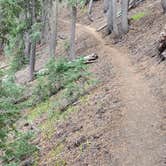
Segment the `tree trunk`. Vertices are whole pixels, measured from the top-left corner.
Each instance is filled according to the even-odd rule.
[[[25,32],[24,37],[24,44],[25,46],[24,51],[25,57],[29,59],[30,55],[31,47],[31,43],[30,39],[29,34],[28,32]]]
[[[76,28],[76,24],[77,10],[76,6],[72,6],[71,13],[71,25],[70,40],[70,58],[73,59],[75,58],[75,40]]]
[[[104,8],[103,9],[105,14],[109,9],[109,4],[110,0],[104,0]]]
[[[127,33],[129,29],[128,24],[128,7],[129,3],[128,0],[122,0],[121,5],[122,14],[121,21],[122,31],[123,33]]]
[[[42,0],[42,10],[41,19],[42,23],[41,36],[41,43],[44,44],[48,42],[48,36],[47,38],[48,34],[48,10],[49,6],[47,2],[45,1],[47,0]]]
[[[111,6],[112,11],[112,15],[113,19],[112,17],[113,21],[113,32],[117,38],[119,36],[119,32],[117,22],[117,0],[112,0],[112,8]]]
[[[32,81],[34,77],[35,63],[36,49],[36,41],[31,41],[32,43],[31,47],[30,60],[30,81]],[[32,0],[32,24],[33,26],[36,22],[36,5],[35,0]]]
[[[90,21],[94,21],[93,20],[91,17],[93,4],[93,0],[90,0],[88,8],[88,17]]]
[[[109,7],[107,15],[107,25],[108,23],[107,28],[108,34],[112,33],[113,29],[113,15],[112,4],[112,0],[110,0],[108,4],[109,4]]]
[[[56,49],[57,43],[57,34],[58,18],[58,0],[56,0],[52,2],[51,10],[50,21],[49,19],[50,25],[50,36],[49,43],[50,51],[50,55],[53,59],[55,56]]]
[[[166,13],[166,0],[161,0],[161,4],[163,9],[163,13]]]
[[[93,0],[90,0],[88,9],[88,13],[90,16],[92,12]]]

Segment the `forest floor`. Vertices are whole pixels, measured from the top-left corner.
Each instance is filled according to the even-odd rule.
[[[162,166],[166,165],[165,150],[165,136],[166,126],[165,122],[166,98],[166,77],[165,62],[159,63],[158,58],[151,58],[156,55],[155,49],[157,37],[165,24],[165,17],[161,12],[159,4],[154,0],[148,0],[130,13],[140,11],[149,13],[148,15],[137,21],[132,23],[132,30],[115,45],[110,42],[110,38],[96,32],[96,28],[102,25],[104,21],[104,16],[102,12],[101,1],[94,2],[94,15],[95,23],[90,23],[87,19],[84,14],[80,14],[79,21],[77,25],[77,55],[85,55],[94,52],[98,54],[99,58],[97,62],[90,65],[89,69],[94,75],[95,79],[99,81],[94,89],[81,99],[67,111],[72,111],[65,120],[51,123],[48,126],[49,118],[41,116],[33,120],[33,124],[37,129],[39,125],[43,124],[45,128],[48,132],[46,134],[41,132],[37,139],[38,144],[40,148],[40,153],[38,157],[38,165],[45,166],[52,166],[56,165],[61,166],[65,165],[74,166]],[[67,26],[68,22],[62,20],[58,28],[64,31],[59,34],[68,37],[68,31]],[[41,68],[48,57],[47,53],[42,53],[39,57],[37,68]],[[29,69],[25,69],[17,74],[18,82],[26,82],[25,72]],[[58,49],[59,55],[63,52],[60,47]],[[65,13],[63,18],[68,18]],[[149,6],[148,2],[151,2],[151,6]],[[63,41],[58,42],[63,44]]]
[[[96,50],[98,53],[100,58],[98,64],[92,67],[95,73],[99,75],[99,79],[102,80],[103,84],[88,96],[87,104],[83,103],[79,106],[79,112],[73,114],[66,122],[61,124],[57,131],[55,139],[61,139],[65,137],[65,141],[62,143],[66,146],[61,154],[60,158],[66,161],[68,165],[90,165],[94,166],[98,165],[105,166],[110,165],[121,166],[123,165],[130,166],[160,166],[165,165],[164,160],[164,136],[161,130],[162,112],[164,108],[162,103],[158,98],[153,95],[149,86],[149,82],[143,78],[143,76],[134,65],[133,66],[129,57],[127,50],[119,50],[105,43],[105,41],[92,27],[79,24],[77,26],[78,34],[83,32],[88,34],[98,41],[99,46]],[[82,144],[82,149],[79,148]],[[60,131],[60,137],[58,135]]]
[[[56,125],[55,134],[51,141],[58,143],[58,145],[51,145],[45,149],[41,157],[41,165],[53,165],[58,161],[74,166],[80,166],[84,165],[95,166],[97,165],[102,166],[112,165],[113,166],[163,166],[166,164],[165,157],[165,123],[164,125],[166,107],[165,102],[166,92],[164,88],[166,82],[165,77],[165,62],[159,64],[158,58],[152,58],[151,54],[155,55],[155,49],[157,38],[164,25],[164,17],[159,8],[159,3],[154,2],[152,6],[147,3],[145,3],[135,10],[148,11],[148,15],[132,24],[134,30],[131,30],[128,35],[121,39],[116,45],[112,45],[109,37],[103,38],[101,34],[96,32],[96,28],[103,24],[104,20],[101,8],[101,2],[97,2],[94,7],[94,16],[98,23],[89,23],[86,17],[80,16],[77,26],[77,54],[86,54],[95,52],[99,55],[99,59],[97,63],[91,65],[90,69],[96,76],[100,82],[95,90],[94,90],[82,100],[74,107],[77,111],[71,114],[66,121]],[[50,155],[45,154],[54,147],[59,149],[59,142],[64,147],[51,159]],[[62,21],[60,26],[64,27],[68,22]],[[152,22],[158,18],[158,24],[160,21],[160,26]]]

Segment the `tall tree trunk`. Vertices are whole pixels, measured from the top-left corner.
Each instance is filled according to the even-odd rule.
[[[112,0],[110,0],[108,3],[109,7],[107,15],[107,26],[108,24],[107,28],[108,34],[112,33],[113,29],[113,12],[112,8],[113,4],[112,6]]]
[[[121,21],[122,31],[123,33],[127,33],[129,29],[128,22],[128,9],[129,1],[127,0],[122,0],[121,5],[122,14]]]
[[[32,41],[31,49],[30,58],[30,81],[32,81],[34,77],[35,63],[36,49],[36,41]],[[32,0],[32,27],[36,22],[36,5],[35,0]]]
[[[88,17],[90,21],[94,21],[93,20],[91,17],[93,4],[93,0],[90,0],[88,8]]]
[[[93,0],[90,0],[88,8],[88,14],[91,15],[92,13]]]
[[[50,21],[49,20],[50,24],[50,36],[49,43],[50,51],[50,55],[53,59],[55,57],[55,53],[57,44],[57,34],[58,18],[58,0],[56,0],[52,2],[51,10]]]
[[[49,6],[47,1],[46,0],[42,0],[42,13],[41,18],[42,22],[41,37],[41,43],[44,44],[48,42],[48,36],[47,38],[48,34],[48,10]]]
[[[112,10],[113,24],[113,32],[117,38],[119,35],[119,33],[117,21],[117,0],[112,0]]]
[[[70,40],[70,58],[73,59],[75,58],[75,41],[76,27],[76,22],[77,14],[77,10],[76,6],[72,6],[71,13],[71,25]]]
[[[109,9],[109,4],[110,0],[104,0],[104,8],[103,9],[105,14]]]
[[[25,46],[24,51],[25,57],[29,59],[31,50],[31,43],[30,39],[29,34],[30,33],[26,32],[24,34],[24,44]]]
[[[30,81],[32,81],[34,77],[35,65],[35,61],[36,57],[35,59],[36,53],[36,42],[32,42],[31,52],[30,57]]]

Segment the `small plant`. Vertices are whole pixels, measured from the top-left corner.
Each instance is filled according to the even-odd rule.
[[[146,14],[144,12],[141,12],[137,13],[131,17],[134,21],[137,21],[144,17]]]
[[[30,133],[19,133],[15,125],[16,121],[20,118],[20,111],[19,107],[15,102],[22,96],[24,88],[17,84],[16,84],[13,76],[9,75],[9,76],[4,77],[0,85],[0,147],[2,155],[1,157],[0,155],[0,160],[2,160],[4,165],[9,166],[18,166],[20,161],[25,159],[27,157],[31,156],[31,155],[35,150],[36,152],[36,147],[30,143],[31,137],[32,139],[32,134]]]
[[[64,43],[64,48],[67,53],[69,50],[70,44],[69,46],[69,41],[67,39]]]
[[[36,146],[31,144],[30,142],[33,137],[33,134],[29,132],[27,133],[18,133],[16,134],[14,139],[10,142],[7,142],[4,153],[4,156],[2,156],[2,159],[4,163],[10,163],[14,164],[14,163],[18,165],[21,161],[29,157],[35,152],[37,151],[37,147]]]

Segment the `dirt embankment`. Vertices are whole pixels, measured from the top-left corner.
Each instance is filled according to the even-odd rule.
[[[133,65],[126,49],[115,48],[111,45],[106,44],[104,39],[96,32],[94,28],[80,24],[77,25],[78,38],[82,38],[78,35],[89,34],[98,44],[98,46],[94,48],[94,52],[98,52],[100,58],[97,64],[92,65],[91,69],[97,76],[101,83],[96,90],[91,92],[87,100],[77,105],[78,109],[77,113],[72,114],[68,120],[60,125],[56,126],[56,131],[53,139],[62,143],[64,148],[58,156],[54,156],[53,160],[49,160],[49,156],[42,155],[42,164],[52,164],[56,161],[60,161],[69,165],[77,166],[80,165],[105,165],[103,166],[111,165],[122,166],[120,165],[133,166],[133,165],[140,166],[163,166],[165,161],[163,157],[164,151],[164,136],[161,128],[162,116],[162,111],[164,108],[163,103],[158,101],[158,96],[153,95],[148,80],[145,80],[144,74],[137,65]],[[53,148],[51,144],[50,149]]]

